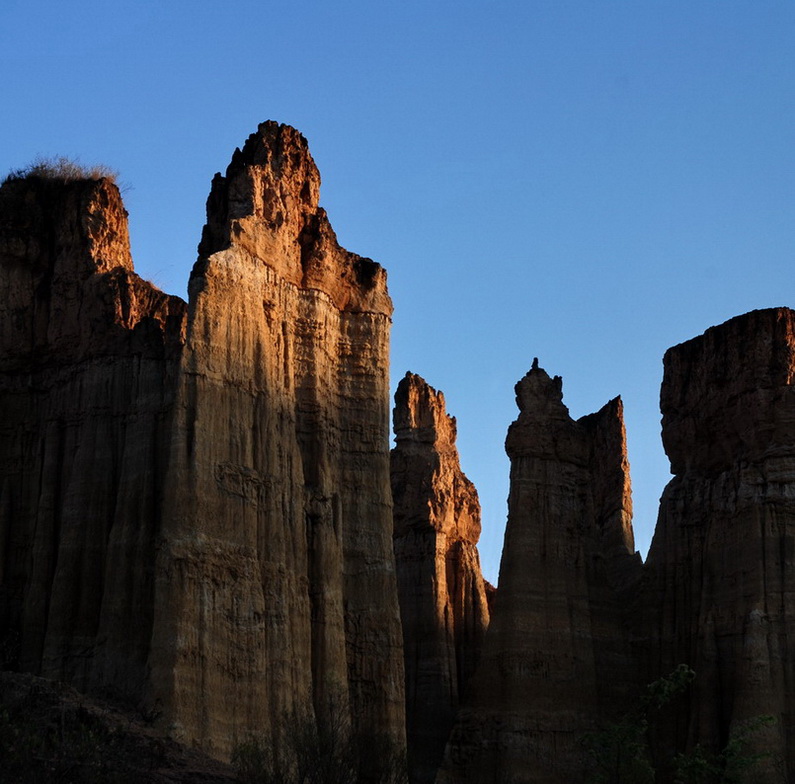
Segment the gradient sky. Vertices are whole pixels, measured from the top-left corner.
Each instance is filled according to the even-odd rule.
[[[624,399],[635,500],[637,545],[644,554],[653,532],[659,495],[670,475],[660,441],[659,390],[664,350],[751,308],[792,305],[795,250],[795,4],[790,0],[617,0],[330,2],[3,0],[0,4],[0,172],[23,166],[38,155],[65,155],[117,168],[126,191],[136,270],[165,290],[185,296],[213,172],[224,170],[234,149],[266,118],[294,125],[306,136],[323,178],[321,198],[343,247],[384,264],[395,306],[392,351],[394,385],[410,369],[446,394],[449,412],[457,417],[462,465],[479,490],[483,506],[482,557],[486,576],[496,582],[506,511],[509,467],[502,443],[516,412],[513,387],[537,355],[543,368],[564,378],[564,400],[575,418],[594,411],[619,393]]]

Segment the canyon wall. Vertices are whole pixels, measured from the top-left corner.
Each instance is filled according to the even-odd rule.
[[[788,637],[795,624],[795,397],[795,312],[783,308],[751,312],[708,330],[703,335],[670,349],[665,356],[661,399],[664,444],[674,476],[662,496],[658,523],[645,568],[649,678],[669,671],[684,661],[697,673],[690,694],[677,704],[659,739],[658,758],[665,760],[674,748],[691,748],[697,743],[716,752],[749,720],[771,715],[776,721],[751,733],[747,751],[760,750],[772,755],[754,767],[754,782],[787,782],[795,772],[794,702],[795,698],[795,655]]]
[[[415,374],[407,373],[397,387],[393,416],[396,445],[391,454],[391,469],[394,504],[394,542],[406,668],[406,700],[409,773],[411,784],[426,784],[434,781],[462,694],[476,667],[489,619],[487,590],[491,588],[482,577],[477,545],[481,530],[480,505],[474,485],[461,471],[456,444],[456,420],[446,413],[444,396]]]
[[[751,720],[773,717],[750,735],[746,753],[768,753],[753,769],[754,782],[773,784],[795,776],[795,663],[789,642],[795,591],[795,312],[783,308],[747,313],[667,351],[662,392],[663,440],[675,475],[662,496],[658,526],[645,567],[634,552],[628,464],[620,398],[575,422],[562,402],[562,382],[534,366],[515,388],[520,415],[507,434],[512,483],[499,589],[491,614],[475,548],[481,530],[477,493],[459,467],[454,425],[441,395],[412,373],[402,380],[395,398],[396,449],[388,451],[388,344],[392,308],[382,267],[341,248],[318,201],[320,177],[302,136],[288,127],[265,122],[213,182],[187,306],[134,274],[122,197],[110,180],[11,176],[0,191],[0,666],[29,671],[153,711],[170,734],[222,757],[253,733],[278,749],[297,726],[357,739],[361,780],[374,781],[404,747],[407,720],[412,781],[418,784],[450,782],[576,784],[588,776],[582,736],[635,705],[642,687],[685,663],[697,673],[692,686],[652,729],[652,753],[664,782],[676,751],[719,751]]]
[[[163,524],[164,543],[158,554],[152,693],[178,719],[184,735],[214,743],[252,727],[277,737],[288,716],[316,716],[323,726],[349,718],[362,747],[372,752],[386,741],[400,748],[404,743],[403,673],[400,625],[392,548],[388,440],[388,342],[392,308],[382,267],[341,249],[318,201],[320,178],[302,136],[289,127],[266,123],[235,154],[225,176],[216,175],[208,201],[207,221],[189,287],[188,336],[180,367]]]
[[[106,180],[13,179],[0,188],[0,499],[0,606],[4,649],[14,649],[11,665],[151,706],[172,734],[223,756],[253,732],[277,744],[294,719],[352,732],[361,741],[363,779],[375,778],[388,752],[404,748],[404,677],[392,538],[388,418],[388,343],[392,308],[381,266],[341,249],[318,201],[320,178],[302,136],[288,127],[265,122],[236,153],[224,177],[216,174],[208,201],[207,221],[189,287],[189,305],[159,292],[132,272],[125,213],[116,187]]]
[[[117,187],[107,179],[71,181],[35,177],[9,180],[0,189],[0,528],[0,635],[6,664],[74,684],[82,690],[112,692],[117,698],[138,702],[145,681],[153,619],[154,554],[161,521],[161,501],[169,451],[168,424],[184,335],[185,303],[160,292],[133,272],[125,211]]]
[[[581,736],[595,728],[598,719],[616,714],[631,697],[636,680],[629,642],[628,599],[640,575],[640,559],[634,552],[629,479],[621,401],[615,398],[596,414],[573,420],[562,402],[562,379],[549,377],[536,363],[516,387],[520,417],[511,425],[505,445],[512,464],[509,512],[497,594],[479,665],[456,721],[437,782],[572,784],[584,780],[586,765]]]

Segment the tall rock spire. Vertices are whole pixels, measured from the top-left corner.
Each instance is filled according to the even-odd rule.
[[[480,664],[451,736],[439,782],[550,784],[580,781],[585,769],[581,739],[601,715],[614,713],[634,684],[628,634],[621,600],[640,568],[640,559],[633,554],[628,468],[620,398],[610,402],[596,414],[573,421],[563,403],[561,377],[551,378],[537,363],[515,387],[520,416],[510,427],[505,447],[511,460],[511,490],[498,592]]]
[[[182,723],[186,737],[215,742],[226,735],[225,752],[235,743],[228,728],[254,728],[278,745],[286,717],[316,717],[321,728],[343,717],[371,755],[387,741],[398,749],[404,744],[403,665],[391,535],[388,434],[388,350],[392,308],[382,267],[341,249],[318,201],[319,177],[303,137],[293,128],[264,122],[233,157],[225,177],[216,174],[208,202],[207,223],[190,283],[188,340],[182,359],[163,532],[165,540],[158,562],[158,609],[153,654],[153,699],[160,699]]]
[[[190,304],[158,291],[132,273],[124,209],[116,186],[106,180],[70,182],[15,179],[0,187],[0,559],[0,630],[22,637],[14,664],[97,692],[115,691],[129,703],[147,702],[162,713],[163,728],[222,757],[253,733],[277,749],[295,725],[356,736],[360,780],[376,780],[391,754],[405,749],[404,686],[401,631],[393,556],[389,451],[388,350],[392,308],[382,267],[341,248],[318,201],[319,177],[303,137],[292,127],[264,122],[213,181],[205,228],[189,286]]]
[[[391,470],[394,505],[394,541],[405,654],[409,771],[412,784],[433,784],[460,699],[475,669],[489,618],[486,584],[481,574],[477,543],[481,533],[480,506],[475,488],[461,470],[456,446],[456,421],[446,413],[444,397],[418,376],[408,372],[397,387],[393,415],[396,445],[391,454]]]

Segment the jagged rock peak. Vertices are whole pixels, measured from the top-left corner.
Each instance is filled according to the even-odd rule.
[[[394,500],[395,535],[402,533],[405,526],[429,526],[443,532],[452,541],[462,540],[476,545],[481,533],[480,506],[476,488],[461,470],[456,443],[456,419],[446,413],[444,394],[431,387],[422,377],[408,372],[398,385],[393,412],[396,447],[392,451],[392,480]]]
[[[317,208],[321,176],[310,153],[307,140],[301,133],[291,126],[271,121],[266,121],[258,126],[257,131],[249,136],[242,149],[236,148],[226,172],[227,178],[231,178],[242,169],[248,166],[268,167],[289,187],[299,184],[302,201],[312,208]]]
[[[454,447],[457,435],[456,419],[446,413],[445,399],[443,393],[434,389],[421,376],[408,372],[399,383],[395,396],[395,407],[393,411],[393,419],[396,442],[407,440],[429,443],[439,443]]]
[[[225,176],[215,174],[207,202],[207,218],[199,248],[199,259],[191,276],[191,295],[202,290],[208,260],[213,254],[232,248],[238,249],[256,263],[264,263],[287,281],[301,288],[318,290],[329,296],[340,310],[392,313],[392,306],[386,288],[386,273],[380,265],[370,259],[355,255],[341,248],[324,210],[318,206],[320,177],[304,137],[296,129],[269,121],[261,125],[233,155]]]
[[[534,358],[533,364],[530,370],[515,386],[516,402],[521,414],[527,413],[533,415],[546,414],[552,411],[556,411],[563,416],[568,416],[568,410],[562,402],[562,378],[558,376],[550,377],[544,369],[539,367],[537,358]]]
[[[627,600],[639,576],[640,562],[633,552],[628,467],[620,400],[611,401],[597,413],[573,421],[562,401],[562,379],[550,376],[536,363],[515,388],[520,415],[510,428],[505,446],[511,461],[511,488],[497,599],[477,669],[451,735],[437,784],[503,784],[508,781],[524,784],[559,784],[583,780],[586,763],[580,740],[608,712],[624,702],[635,680],[628,633]]]

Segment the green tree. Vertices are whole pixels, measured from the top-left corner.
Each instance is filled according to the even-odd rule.
[[[680,665],[672,673],[648,685],[636,708],[617,721],[606,724],[602,730],[584,735],[583,743],[593,765],[588,784],[654,784],[658,772],[651,763],[649,729],[658,718],[660,710],[683,694],[695,678],[695,672],[686,665]],[[672,766],[675,784],[750,784],[753,780],[753,769],[760,761],[770,758],[770,753],[750,751],[747,746],[757,732],[776,722],[773,716],[759,716],[742,723],[732,734],[727,744],[720,752],[710,753],[698,744],[691,752],[677,754],[672,761]]]
[[[715,754],[710,754],[698,744],[689,754],[679,754],[674,758],[675,784],[742,784],[752,781],[748,774],[755,765],[771,756],[769,752],[752,752],[747,749],[748,744],[754,735],[767,726],[771,726],[777,720],[772,716],[767,715],[753,718],[741,724],[732,735],[723,750]]]
[[[583,738],[583,743],[592,763],[593,770],[589,780],[590,784],[652,784],[655,780],[655,771],[651,763],[648,738],[650,722],[654,720],[660,709],[685,692],[695,677],[695,672],[686,665],[680,665],[673,672],[648,685],[636,708],[626,714],[617,721],[606,724],[602,730],[586,734]]]

